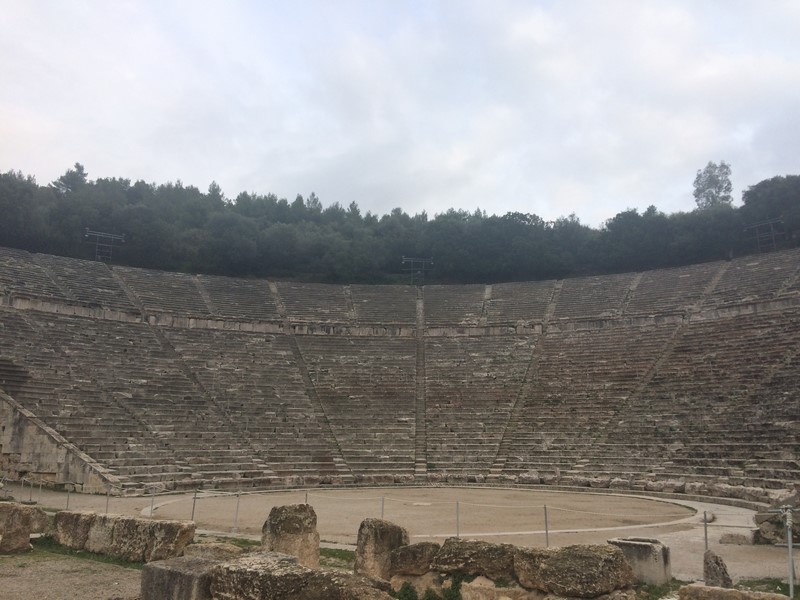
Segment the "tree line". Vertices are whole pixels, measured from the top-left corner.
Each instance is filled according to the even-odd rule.
[[[743,206],[733,207],[730,196],[729,165],[710,163],[694,181],[697,210],[665,214],[652,205],[644,211],[624,210],[596,229],[581,223],[575,214],[547,222],[535,214],[516,212],[499,215],[452,209],[431,218],[424,212],[411,216],[398,207],[386,215],[363,214],[355,202],[344,208],[337,202],[325,207],[315,193],[293,199],[244,192],[229,200],[215,182],[205,192],[179,182],[156,184],[119,178],[91,179],[79,162],[54,182],[40,186],[32,176],[11,170],[0,175],[0,246],[86,259],[94,259],[94,246],[83,237],[86,228],[125,236],[125,243],[114,250],[113,263],[184,272],[328,282],[392,283],[409,281],[401,257],[433,258],[425,282],[458,283],[534,280],[662,268],[728,258],[758,251],[757,234],[761,234],[761,248],[789,248],[800,244],[800,175],[777,176],[752,185],[742,194]]]

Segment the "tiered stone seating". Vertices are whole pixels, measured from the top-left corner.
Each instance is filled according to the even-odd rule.
[[[796,294],[799,289],[796,281],[794,289],[781,290],[786,282],[798,273],[800,266],[800,248],[790,251],[770,253],[739,258],[732,261],[713,292],[706,304],[715,306],[775,299],[782,290],[787,294]]]
[[[519,474],[532,470],[542,474],[578,475],[584,463],[592,457],[594,439],[599,436],[663,351],[674,326],[651,326],[647,327],[615,327],[592,330],[552,332],[545,336],[533,383],[533,390],[524,399],[518,422],[510,424],[512,440],[510,454],[505,464],[506,474]]]
[[[198,316],[205,317],[209,316],[210,312],[191,276],[186,274],[166,272],[126,267],[112,267],[115,271],[134,293],[147,311],[167,313],[178,315]]]
[[[267,281],[262,280],[242,279],[202,275],[198,277],[209,297],[218,316],[246,320],[275,321],[281,319]]]
[[[32,255],[24,251],[5,248],[0,248],[0,294],[13,294],[36,298],[44,298],[64,301],[67,297],[65,290],[60,289],[47,272],[34,260]]]
[[[481,319],[485,294],[486,286],[482,285],[428,285],[424,287],[425,311],[425,320],[427,326],[459,326],[478,325]]]
[[[535,338],[528,336],[494,336],[490,337],[439,337],[427,339],[425,345],[426,367],[426,411],[428,471],[471,474],[484,473],[489,469],[497,453],[502,436],[531,361]]]
[[[633,293],[625,311],[625,315],[660,315],[682,313],[690,307],[695,305],[702,299],[704,291],[725,263],[714,262],[677,268],[644,272],[638,285]]]
[[[169,487],[191,487],[207,485],[251,485],[268,471],[263,464],[253,461],[252,448],[242,442],[223,413],[205,398],[202,392],[183,371],[180,364],[163,346],[147,325],[38,313],[34,318],[42,328],[42,335],[61,350],[70,360],[70,365],[83,373],[95,394],[111,398],[129,414],[139,421],[141,427],[153,433],[172,454],[178,472],[163,472],[159,458],[143,466],[124,463],[116,467],[117,474],[126,476],[129,480],[144,483],[163,482]],[[99,439],[89,454],[100,452],[106,442]]]
[[[305,284],[286,282],[278,282],[277,287],[288,318],[293,321],[312,322],[331,322],[340,323],[349,322],[352,317],[346,298],[343,287],[339,285],[321,284]]]
[[[258,281],[146,271],[0,249],[0,388],[136,490],[147,487],[264,486],[276,483],[409,480],[415,475],[445,474],[457,482],[480,475],[515,477],[533,470],[553,481],[617,485],[649,490],[659,483],[707,484],[712,495],[725,483],[741,489],[784,488],[800,479],[800,398],[797,394],[800,348],[800,250],[645,273],[509,284],[424,287],[423,300],[425,331],[416,331],[418,288],[409,286],[347,286]],[[157,316],[147,324],[122,313],[143,309]],[[545,333],[522,336],[521,322]],[[111,310],[73,311],[77,304]]]
[[[61,349],[57,343],[62,336],[48,328],[29,325],[17,311],[0,309],[0,332],[3,342],[0,352],[0,387],[47,424],[96,460],[111,467],[142,472],[142,481],[156,481],[160,477],[178,477],[183,475],[178,469],[174,456],[165,443],[119,402],[128,392],[114,393],[110,390],[100,390],[93,375],[81,368],[82,358]],[[135,488],[141,486],[141,481],[131,481],[130,487]]]
[[[417,297],[416,288],[410,286],[398,285],[372,286],[368,285],[352,285],[350,288],[357,321],[361,323],[372,324],[416,324],[416,301]]]
[[[416,346],[414,340],[408,338],[329,336],[299,336],[297,340],[316,392],[325,409],[330,425],[348,465],[355,473],[396,475],[414,473],[415,405],[415,376]]]
[[[249,439],[258,456],[267,462],[280,476],[299,475],[323,476],[338,473],[345,469],[339,458],[333,441],[327,438],[319,421],[325,417],[316,414],[308,397],[287,336],[219,330],[197,330],[171,329],[166,332],[172,345],[202,384],[224,409],[238,429]]]
[[[757,315],[690,324],[684,331],[647,386],[617,413],[603,440],[596,445],[592,469],[625,478],[683,479],[689,481],[713,481],[763,487],[782,487],[784,482],[800,476],[797,451],[800,402],[796,396],[796,353],[800,344],[800,315],[796,314]]]
[[[564,280],[555,311],[554,315],[555,319],[590,317],[612,317],[620,314],[626,296],[634,279],[635,274],[627,273],[626,274],[568,279]]]
[[[128,298],[106,264],[101,262],[72,259],[42,254],[34,255],[35,261],[53,273],[61,287],[69,292],[71,297],[82,304],[129,312],[136,312],[136,307]]]
[[[553,292],[555,281],[542,281],[540,282],[521,282],[498,284],[492,285],[492,297],[487,306],[488,323],[542,322]]]

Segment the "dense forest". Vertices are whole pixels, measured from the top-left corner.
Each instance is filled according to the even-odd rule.
[[[433,258],[425,282],[457,283],[529,280],[651,269],[721,259],[759,251],[755,233],[769,233],[766,247],[800,246],[800,175],[777,176],[748,187],[738,208],[730,202],[729,166],[710,164],[695,180],[696,211],[665,214],[653,206],[642,212],[626,209],[596,229],[585,225],[574,214],[548,222],[533,214],[488,215],[483,211],[452,210],[430,217],[424,213],[410,216],[398,208],[386,215],[363,214],[355,202],[345,208],[337,203],[325,207],[315,194],[290,200],[244,192],[230,200],[214,182],[206,192],[177,183],[155,184],[116,178],[91,180],[80,163],[51,184],[39,185],[34,178],[13,170],[0,175],[0,246],[81,258],[95,258],[95,246],[84,236],[86,229],[124,235],[125,243],[114,249],[113,263],[185,272],[296,279],[325,282],[408,282],[401,257]],[[771,225],[754,228],[755,224],[775,220]]]

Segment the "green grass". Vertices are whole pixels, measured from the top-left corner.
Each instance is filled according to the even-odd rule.
[[[335,569],[343,571],[352,572],[355,561],[355,552],[350,550],[331,548],[320,548],[320,565],[325,568]]]
[[[739,589],[762,592],[778,593],[789,596],[789,584],[777,578],[760,578],[758,579],[743,579],[738,582],[735,587]],[[800,586],[796,582],[794,600],[800,600]]]
[[[103,563],[107,564],[111,564],[127,568],[139,570],[143,568],[144,563],[128,561],[123,559],[69,548],[58,543],[49,536],[43,536],[31,540],[34,549],[34,553],[43,553],[60,555]]]

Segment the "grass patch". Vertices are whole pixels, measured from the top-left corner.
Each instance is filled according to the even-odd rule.
[[[761,578],[757,579],[742,579],[734,586],[738,589],[761,592],[779,593],[788,596],[789,594],[789,584],[777,578]],[[794,600],[800,600],[800,587],[796,583]]]
[[[344,571],[352,572],[355,560],[355,552],[350,550],[333,548],[320,548],[320,566],[326,568]]]
[[[636,586],[636,595],[638,600],[658,600],[665,597],[676,595],[678,589],[684,585],[687,585],[688,582],[678,580],[673,578],[669,583],[660,585],[640,584]]]
[[[49,536],[43,536],[31,540],[34,550],[50,554],[55,554],[60,555],[114,565],[137,570],[141,570],[144,563],[128,561],[123,559],[69,548],[58,543]]]
[[[339,560],[344,561],[354,562],[355,558],[355,552],[351,550],[344,549],[330,548],[320,548],[320,556]]]

